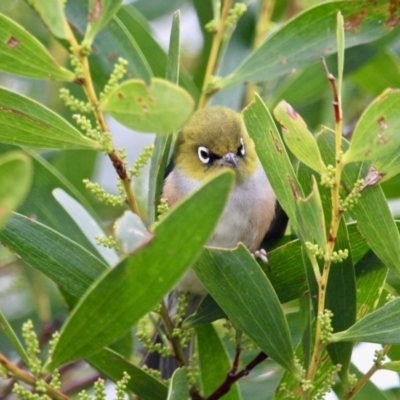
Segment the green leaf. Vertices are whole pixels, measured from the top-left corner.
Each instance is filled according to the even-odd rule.
[[[400,268],[398,260],[400,259],[400,239],[398,230],[391,214],[382,190],[378,185],[365,191],[351,212],[352,217],[358,221],[357,227],[363,237],[367,240],[370,247],[381,260],[388,267],[397,274],[400,275]]]
[[[4,229],[0,233],[0,241],[6,244],[7,247],[21,257],[25,263],[42,272],[67,292],[79,298],[88,288],[107,268],[105,264],[82,247],[66,237],[43,225],[31,219],[15,213]]]
[[[167,400],[184,400],[189,398],[189,386],[187,378],[187,373],[186,368],[177,368],[172,376],[168,394]]]
[[[75,149],[88,149],[101,150],[100,144],[84,136],[66,121],[57,114],[34,101],[28,98],[8,90],[0,88],[0,142],[18,145],[46,148]]]
[[[289,329],[279,300],[271,284],[253,257],[241,243],[238,248],[233,251],[220,249],[213,252],[204,252],[202,256],[194,266],[195,272],[208,291],[232,321],[234,325],[245,333],[267,354],[284,367],[297,375],[297,370],[294,363],[294,357]]]
[[[120,7],[122,3],[122,0],[89,0],[89,9],[88,22],[87,29],[85,34],[84,41],[91,45],[94,39],[97,34],[111,19]]]
[[[370,93],[374,96],[377,96],[389,87],[400,87],[400,71],[399,58],[387,50],[379,53],[369,62],[364,64],[361,68],[357,69],[351,76],[351,80],[355,82],[359,86]],[[385,65],[385,73],[382,73],[382,65]]]
[[[23,346],[8,321],[4,315],[0,309],[0,332],[1,332],[5,335],[12,345],[14,350],[15,350],[24,362],[25,362],[27,366],[29,362],[29,358]]]
[[[268,37],[263,44],[238,66],[235,72],[228,76],[222,81],[221,86],[223,88],[249,81],[261,81],[273,79],[304,67],[313,63],[325,56],[336,52],[337,46],[335,34],[337,21],[336,16],[339,9],[344,16],[345,44],[347,48],[372,41],[390,32],[389,19],[386,0],[379,0],[373,4],[362,1],[331,1],[311,7],[288,22]],[[384,21],[388,22],[387,26]]]
[[[154,236],[150,236],[138,250],[111,270],[93,285],[73,311],[63,328],[53,354],[53,358],[48,367],[52,368],[66,362],[89,356],[120,337],[144,314],[152,310],[173,285],[198,256],[213,231],[227,199],[228,193],[233,183],[233,174],[226,172],[221,174],[201,187],[167,215],[154,229]],[[185,241],[182,240],[182,231],[185,231]]]
[[[351,251],[349,247],[349,238],[345,222],[341,218],[334,249],[336,251],[348,249],[349,253],[348,257],[340,263],[334,264],[331,267],[328,281],[326,299],[326,308],[333,312],[332,325],[334,332],[345,330],[354,324],[356,320],[356,309],[358,290],[357,292],[356,282]],[[346,383],[348,379],[348,373],[353,346],[353,343],[337,343],[329,345],[327,349],[334,365],[340,364],[342,366],[338,374],[343,382]]]
[[[301,190],[289,158],[271,115],[261,99],[257,94],[255,101],[244,110],[244,121],[248,132],[255,144],[257,154],[280,204],[290,219],[293,228],[296,232],[295,220],[296,222],[296,214],[295,197],[291,187],[294,186]],[[303,197],[303,192],[298,194]]]
[[[324,213],[317,183],[315,177],[312,175],[312,180],[313,186],[310,195],[305,198],[298,198],[296,201],[296,218],[300,240],[304,243],[306,242],[317,243],[320,248],[324,251],[326,250],[326,231]]]
[[[144,132],[151,132],[159,134],[168,134],[180,128],[186,121],[193,111],[194,103],[189,94],[183,89],[165,80],[157,78],[152,78],[150,87],[140,80],[130,80],[126,81],[112,91],[104,100],[101,105],[101,109],[111,115],[121,123],[132,129]]]
[[[134,251],[144,239],[147,233],[146,227],[144,226],[143,222],[140,217],[136,214],[130,211],[125,211],[122,217],[119,218],[114,224],[114,231],[116,239],[121,243],[121,249],[124,254],[129,254],[134,252]]]
[[[400,373],[400,361],[396,360],[398,361],[393,361],[387,362],[380,366],[380,369],[388,370],[393,371],[399,373]]]
[[[74,241],[89,250],[94,253],[95,249],[81,232],[75,223],[54,198],[51,192],[56,188],[60,188],[76,198],[95,217],[95,213],[90,205],[80,193],[51,165],[35,152],[26,148],[25,153],[29,156],[32,162],[34,173],[31,188],[26,200],[18,210],[19,213],[28,216],[34,216],[35,220],[53,229]],[[0,144],[0,154],[19,148],[15,146]],[[100,221],[100,217],[96,217],[96,221]]]
[[[125,371],[131,377],[127,384],[127,389],[134,393],[141,398],[145,400],[165,400],[167,396],[168,388],[161,382],[150,375],[140,368],[129,362],[118,354],[107,348],[106,348],[88,358],[88,362],[91,364],[110,378],[115,382],[119,381]]]
[[[140,78],[149,83],[153,73],[136,39],[142,36],[136,33],[132,26],[137,21],[124,21],[121,15],[123,8],[118,11],[118,16],[114,16],[96,37],[92,45],[92,53],[90,56],[90,65],[92,78],[98,92],[101,92],[108,81],[114,65],[119,56],[128,61],[127,72],[127,76],[131,77]],[[87,7],[88,5],[86,0],[75,0],[75,2],[66,2],[66,14],[72,25],[75,29],[75,33],[78,37],[85,31],[87,22]]]
[[[21,152],[10,152],[0,157],[0,230],[2,229],[9,217],[12,211],[18,208],[18,206],[22,203],[29,191],[32,179],[32,164],[29,158]]]
[[[305,269],[302,257],[300,240],[294,240],[268,252],[268,266],[261,262],[260,265],[270,281],[281,303],[285,303],[303,296],[307,293],[308,289],[305,273]],[[210,296],[207,296],[197,310],[195,314],[187,318],[184,323],[188,326],[196,326],[203,323],[212,322],[218,319],[225,318],[226,315]],[[215,268],[219,268],[216,262],[219,250],[211,248],[207,248],[199,258],[198,263],[208,262],[212,259],[215,263]]]
[[[130,35],[135,38],[140,38],[138,45],[146,60],[153,72],[154,76],[163,78],[166,77],[166,72],[167,56],[165,52],[154,37],[153,30],[149,23],[138,10],[137,3],[136,1],[135,4],[128,4],[120,9],[117,15],[117,17],[121,23],[125,26]],[[199,96],[199,91],[192,78],[187,72],[180,68],[180,76],[179,78],[180,86],[184,87],[191,95],[196,100]],[[161,3],[157,3],[157,8],[162,7]],[[178,6],[171,11],[179,10]]]
[[[362,257],[355,266],[357,293],[357,321],[374,310],[377,306],[385,284],[388,272],[388,268],[384,266],[380,259],[370,250],[364,257]],[[353,247],[352,241],[350,241],[351,247]]]
[[[105,234],[97,222],[82,205],[62,189],[58,188],[52,191],[54,197],[70,216],[81,230],[86,237],[91,243],[103,260],[105,260],[109,266],[113,266],[119,261],[119,257],[115,250],[111,248],[107,248],[96,243],[96,236],[105,236]]]
[[[336,31],[338,59],[338,69],[337,88],[339,99],[339,107],[341,106],[342,88],[344,65],[345,40],[344,21],[343,15],[340,10],[337,13],[337,24]]]
[[[325,164],[322,160],[317,144],[312,134],[307,128],[305,121],[302,118],[289,104],[282,100],[274,110],[274,115],[281,126],[283,137],[287,146],[296,157],[300,161],[314,170],[321,174],[326,170]]]
[[[51,33],[56,37],[60,39],[69,39],[69,30],[67,26],[67,21],[65,17],[64,12],[65,2],[62,0],[54,0],[49,2],[45,2],[41,0],[30,0],[29,5],[34,8],[39,15],[43,22],[48,28]]]
[[[72,81],[76,78],[72,72],[65,69],[58,65],[53,59],[42,44],[38,40],[19,25],[0,13],[0,70],[19,75],[43,79],[59,80],[64,81]]]
[[[163,183],[165,178],[165,174],[169,157],[172,140],[172,135],[165,136],[157,135],[155,139],[151,162],[149,184],[148,207],[148,215],[149,224],[151,224],[155,221],[157,214],[157,209],[162,193]],[[180,52],[180,13],[176,12],[173,18],[167,62],[166,79],[175,84],[178,83],[179,74]]]
[[[346,341],[359,341],[376,343],[395,344],[400,344],[400,326],[398,322],[400,317],[400,298],[396,298],[386,304],[381,308],[369,314],[360,320],[348,329],[344,331],[332,334],[331,342]]]
[[[387,155],[400,147],[400,141],[398,133],[400,126],[400,117],[398,111],[400,104],[400,90],[396,89],[389,89],[385,91],[372,102],[362,115],[359,120],[353,134],[349,149],[344,155],[343,161],[346,163],[357,161],[372,160],[374,163],[378,159]],[[400,161],[391,166],[396,170],[393,170],[391,176],[400,172]],[[384,175],[390,171],[378,170],[378,172]]]
[[[231,368],[231,363],[227,351],[214,328],[211,324],[202,324],[196,328],[197,345],[203,394],[206,397],[211,395],[225,380]],[[224,400],[240,400],[239,388],[237,384],[234,384],[226,395],[223,396]]]
[[[398,260],[400,260],[400,238],[399,233],[382,190],[377,184],[364,190],[360,199],[350,212],[351,217],[358,222],[357,228],[370,247],[381,260],[388,267],[396,273],[400,275],[400,268]],[[334,137],[332,133],[325,132],[318,137],[318,142],[322,154],[330,152],[330,160],[325,160],[326,163],[334,164]],[[352,188],[359,176],[361,168],[359,164],[352,163],[345,166],[343,173],[343,181],[346,188]],[[345,151],[349,143],[343,140],[343,147]]]

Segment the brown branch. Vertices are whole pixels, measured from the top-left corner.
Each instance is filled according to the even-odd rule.
[[[268,354],[261,352],[249,363],[244,367],[244,369],[237,373],[236,372],[238,365],[238,361],[240,353],[237,347],[235,357],[232,368],[227,375],[224,382],[209,396],[204,400],[218,400],[230,390],[233,384],[237,382],[241,378],[248,375],[257,365],[268,358]]]
[[[28,373],[20,368],[14,364],[6,357],[0,352],[0,363],[8,372],[9,377],[23,382],[33,387],[36,387],[37,378]],[[46,390],[46,394],[50,397],[55,400],[71,400],[69,397],[45,383]]]

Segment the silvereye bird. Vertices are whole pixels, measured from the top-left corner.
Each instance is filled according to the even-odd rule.
[[[208,245],[216,247],[229,248],[235,248],[240,241],[253,253],[257,251],[275,216],[276,204],[276,197],[257,156],[254,145],[246,130],[241,115],[230,109],[220,106],[213,106],[194,113],[177,137],[173,158],[174,166],[172,172],[166,178],[162,195],[167,201],[170,207],[193,191],[201,186],[204,181],[223,169],[233,170],[236,176],[235,185],[230,194],[227,203]],[[190,269],[176,286],[177,291],[190,292],[194,294],[206,294],[205,288]],[[283,229],[286,225],[285,220]]]

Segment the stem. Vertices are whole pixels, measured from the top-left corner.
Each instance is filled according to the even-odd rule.
[[[206,70],[203,82],[203,87],[201,95],[199,101],[198,105],[198,109],[204,108],[208,102],[212,92],[206,92],[205,90],[216,68],[218,56],[225,31],[225,22],[226,20],[233,2],[233,0],[224,0],[223,6],[220,20],[216,29],[214,36]]]
[[[37,379],[33,376],[18,367],[9,360],[0,352],[0,364],[7,370],[10,377],[23,382],[33,387],[35,387]],[[70,400],[70,398],[59,391],[53,388],[45,382],[46,394],[50,397],[55,400]]]
[[[342,213],[339,202],[340,198],[339,194],[341,177],[343,167],[342,158],[342,114],[340,98],[333,75],[329,71],[324,59],[322,59],[323,65],[333,93],[333,104],[335,119],[335,157],[336,163],[334,183],[331,189],[332,206],[331,221],[329,230],[325,261],[324,264],[322,274],[319,278],[317,275],[318,289],[318,316],[325,311],[326,292],[331,264],[331,259],[334,249],[338,230]],[[322,352],[325,346],[321,339],[322,330],[319,318],[316,319],[316,332],[314,346],[312,356],[309,367],[306,374],[306,379],[312,382],[316,374],[317,368],[320,363]],[[303,394],[303,399],[308,400],[311,394],[311,388]]]
[[[374,363],[371,368],[367,371],[367,373],[360,378],[355,386],[352,388],[344,395],[343,400],[349,400],[355,396],[360,390],[369,380],[374,373],[380,369],[380,364],[378,363]],[[385,345],[382,350],[383,354],[386,355],[389,350],[391,346],[389,345]]]
[[[162,320],[168,337],[170,341],[173,348],[175,357],[180,367],[185,366],[186,363],[183,351],[179,338],[175,338],[172,334],[173,332],[174,326],[169,315],[166,305],[163,300],[161,303],[161,310],[160,315]]]
[[[240,372],[236,373],[237,366],[237,362],[238,350],[236,353],[235,360],[233,364],[232,368],[227,375],[224,382],[209,396],[204,400],[218,400],[228,392],[234,383],[235,383],[241,378],[248,375],[255,367],[263,361],[269,357],[265,352],[261,352],[249,363]]]
[[[99,108],[99,102],[94,87],[90,71],[88,57],[80,50],[82,50],[73,33],[70,26],[67,24],[69,35],[68,39],[71,46],[72,51],[81,63],[83,71],[83,79],[79,80],[79,82],[83,88],[88,100],[93,107],[95,117],[100,128],[103,133],[108,133],[109,131],[104,115]],[[127,203],[131,211],[140,216],[140,213],[129,175],[127,173],[125,165],[113,143],[113,149],[108,155],[122,183],[126,196]]]

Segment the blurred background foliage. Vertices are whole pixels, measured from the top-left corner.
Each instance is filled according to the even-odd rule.
[[[212,36],[204,27],[213,17],[211,0],[138,0],[124,2],[124,7],[117,15],[122,21],[136,20],[137,24],[130,27],[135,43],[143,53],[154,75],[164,78],[166,67],[166,56],[173,11],[181,9],[181,60],[182,66],[181,83],[195,99],[199,98],[211,45]],[[116,193],[116,178],[114,169],[106,156],[95,151],[81,150],[49,151],[37,151],[41,158],[34,160],[37,176],[27,202],[22,206],[21,213],[45,221],[54,228],[63,232],[87,248],[92,245],[75,229],[68,232],[69,218],[50,194],[54,182],[49,182],[49,175],[39,173],[42,163],[48,163],[54,179],[89,209],[94,209],[101,219],[100,223],[109,234],[115,219],[123,213],[125,207],[109,207],[99,202],[85,189],[82,181],[87,178],[98,182],[109,191]],[[221,104],[240,110],[246,105],[252,90],[258,90],[269,108],[273,108],[282,98],[290,103],[306,121],[310,130],[316,134],[324,126],[333,127],[332,94],[320,61],[309,66],[255,85],[235,86],[222,91],[212,97],[211,104]],[[399,29],[395,28],[387,35],[375,41],[346,49],[343,93],[344,131],[349,140],[357,120],[370,101],[388,87],[400,87],[400,40]],[[48,325],[57,327],[65,318],[67,310],[54,285],[39,272],[20,262],[18,256],[1,247],[0,252],[0,307],[18,333],[22,322],[29,318],[44,328]],[[225,76],[232,72],[254,48],[255,32],[261,1],[245,1],[249,11],[240,19],[225,51],[222,61],[218,66],[218,75]],[[31,79],[0,72],[0,86],[33,98],[72,122],[72,114],[59,98],[59,91],[65,84],[61,82]],[[61,65],[69,65],[68,53],[62,44],[51,36],[25,0],[0,1],[0,12],[14,20],[38,38]],[[92,67],[96,83],[101,87],[112,70],[112,42],[106,41],[119,26],[113,21],[95,40]],[[323,2],[316,0],[271,0],[271,15],[266,35],[270,35],[284,23],[308,8]],[[126,146],[131,165],[145,145],[153,142],[154,136],[133,133],[109,117],[109,122],[117,147]],[[270,393],[266,393],[263,379],[253,380],[251,385],[242,384],[244,398],[265,399],[272,396],[279,377],[274,374],[271,378]],[[87,6],[84,1],[69,0],[66,6],[67,14],[75,23],[75,32],[84,32]],[[394,216],[400,217],[400,176],[396,176],[382,185]],[[148,169],[134,182],[142,211],[146,209]],[[400,282],[390,275],[388,291],[398,293]],[[0,351],[12,356],[13,350],[9,343],[1,338]],[[67,84],[68,89],[78,98],[83,98],[80,88],[72,84]],[[336,57],[327,55],[327,62],[331,71],[335,75]],[[387,399],[398,398],[400,393],[398,388],[386,391]],[[53,213],[64,213],[65,223],[50,220]],[[103,59],[98,49],[107,44],[109,60]],[[136,54],[118,54],[133,63]],[[0,143],[0,154],[8,151],[13,147]],[[393,346],[392,354],[399,353],[398,346]]]

